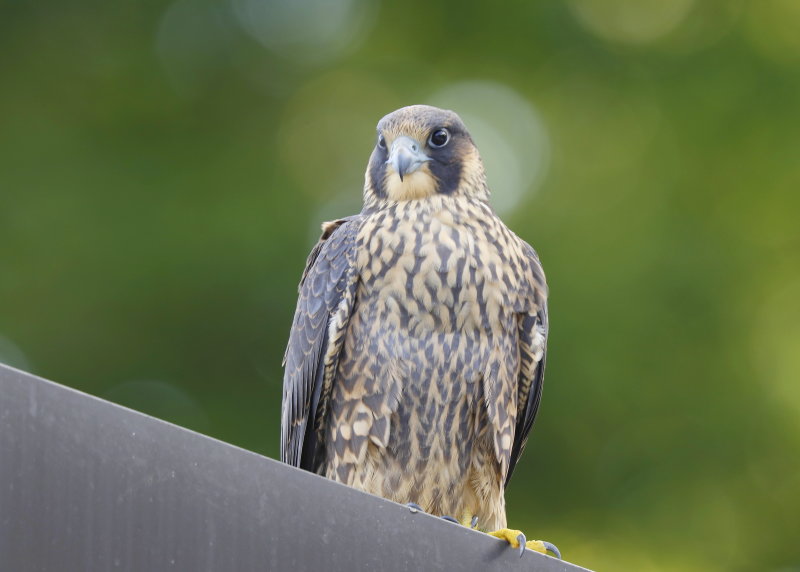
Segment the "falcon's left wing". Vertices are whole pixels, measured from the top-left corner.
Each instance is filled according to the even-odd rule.
[[[318,470],[324,452],[321,439],[327,404],[346,330],[354,303],[358,277],[355,264],[356,236],[361,223],[361,215],[355,215],[323,225],[323,234],[309,256],[299,287],[299,297],[289,340],[284,359],[284,376],[281,430],[281,461],[314,472]]]

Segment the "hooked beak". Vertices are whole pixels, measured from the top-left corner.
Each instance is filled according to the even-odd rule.
[[[404,176],[417,170],[421,165],[430,160],[430,158],[420,150],[421,146],[417,141],[410,137],[406,136],[399,136],[392,144],[387,164],[391,165],[398,174],[402,182]]]

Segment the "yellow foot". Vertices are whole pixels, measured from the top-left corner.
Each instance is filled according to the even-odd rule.
[[[525,535],[519,530],[504,528],[492,532],[488,532],[489,535],[505,540],[514,548],[519,548],[520,552],[520,558],[523,554],[525,548],[547,555],[548,550],[561,559],[559,551],[554,545],[548,542],[538,540],[526,541]]]

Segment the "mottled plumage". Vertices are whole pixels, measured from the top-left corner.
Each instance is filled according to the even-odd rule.
[[[476,515],[482,529],[506,527],[504,491],[531,428],[541,394],[547,331],[546,283],[536,252],[503,224],[488,204],[489,194],[479,154],[457,114],[426,106],[411,106],[384,117],[378,124],[378,140],[367,169],[362,213],[324,225],[322,238],[311,252],[301,282],[298,303],[285,360],[281,453],[283,461],[360,489],[400,502],[415,502],[428,512],[469,520]]]

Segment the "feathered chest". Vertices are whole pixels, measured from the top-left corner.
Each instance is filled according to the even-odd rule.
[[[513,272],[516,253],[502,224],[487,207],[469,204],[432,205],[421,201],[411,201],[372,215],[359,231],[357,264],[360,276],[358,304],[364,304],[378,312],[378,318],[413,334],[420,330],[447,332],[482,330],[487,332],[501,327],[514,305],[517,277]]]

